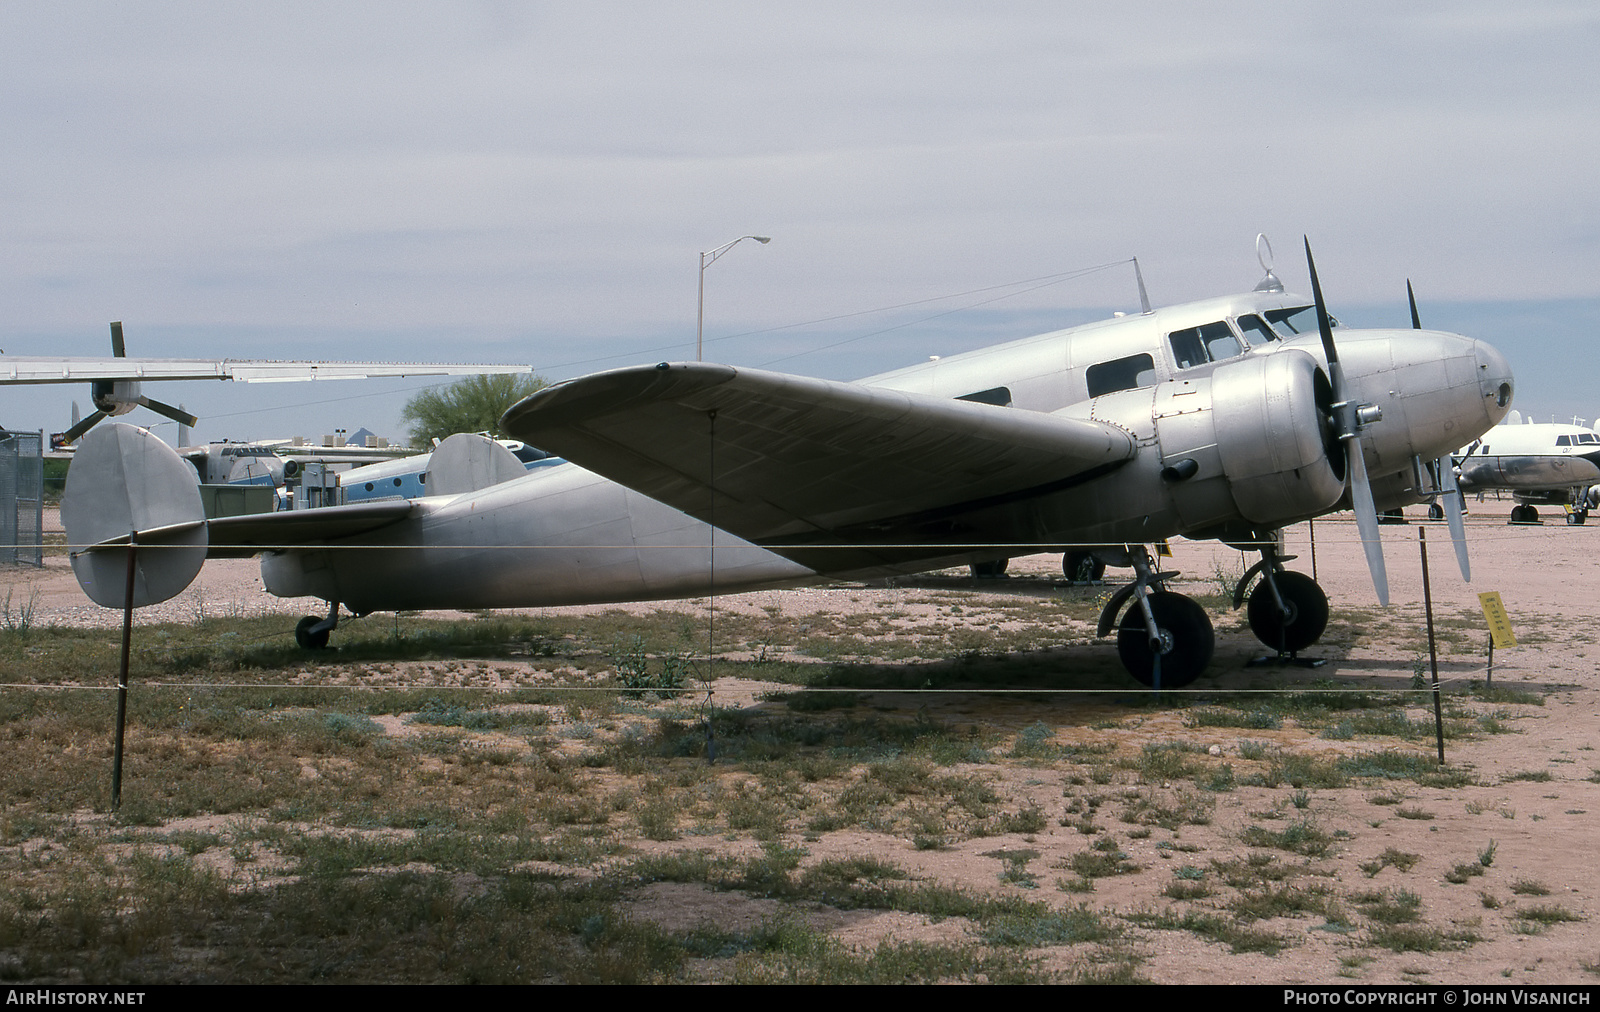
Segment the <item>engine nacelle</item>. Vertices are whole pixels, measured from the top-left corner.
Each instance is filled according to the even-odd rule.
[[[1161,474],[1176,511],[1189,533],[1220,525],[1239,527],[1239,519],[1265,529],[1327,511],[1345,492],[1343,450],[1325,423],[1331,402],[1331,386],[1313,358],[1300,350],[1287,349],[1222,365],[1207,377],[1161,385],[1156,394],[1156,429],[1162,464]]]

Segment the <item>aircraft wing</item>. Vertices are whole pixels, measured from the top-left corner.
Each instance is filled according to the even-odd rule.
[[[955,544],[962,540],[961,515],[1010,506],[1025,514],[1028,500],[1102,475],[1133,457],[1136,447],[1129,433],[1109,424],[887,389],[704,363],[664,364],[601,373],[548,387],[511,408],[501,422],[505,431],[730,532],[770,548],[840,543],[889,545],[912,538]]]
[[[96,358],[54,358],[19,356],[0,356],[0,384],[38,384],[125,380],[146,381],[215,379],[248,382],[287,382],[316,380],[524,373],[532,373],[532,365],[286,361],[242,359],[196,359],[116,357]]]

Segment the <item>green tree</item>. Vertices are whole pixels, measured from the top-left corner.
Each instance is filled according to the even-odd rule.
[[[410,432],[414,447],[428,447],[434,438],[442,439],[459,432],[485,432],[500,438],[499,418],[511,405],[548,385],[540,376],[529,374],[492,374],[466,377],[451,384],[424,390],[407,402],[402,412],[402,419],[410,425]]]

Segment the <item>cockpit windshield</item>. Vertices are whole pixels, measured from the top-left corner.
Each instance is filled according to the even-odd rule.
[[[1314,334],[1319,332],[1314,305],[1292,308],[1268,311],[1264,314],[1268,322],[1279,335],[1286,339],[1303,334]],[[1330,325],[1335,328],[1340,326],[1338,320],[1330,315]]]

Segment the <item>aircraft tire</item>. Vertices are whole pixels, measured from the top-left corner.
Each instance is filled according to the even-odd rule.
[[[1102,580],[1107,565],[1091,553],[1084,551],[1070,551],[1063,555],[1063,573],[1071,583],[1088,583]]]
[[[972,577],[976,579],[992,579],[1002,577],[1007,570],[1009,559],[1002,559],[973,563],[969,567]]]
[[[312,627],[323,621],[323,617],[315,616],[305,616],[297,624],[295,631],[295,639],[298,646],[307,650],[320,650],[326,648],[329,640],[329,629],[314,633],[310,631]]]
[[[1157,626],[1172,637],[1173,647],[1161,657],[1161,688],[1180,688],[1192,683],[1208,666],[1214,650],[1214,630],[1203,608],[1187,596],[1169,592],[1154,592],[1148,596]],[[1141,609],[1135,602],[1124,614],[1119,627],[1118,652],[1124,666],[1135,679],[1147,687],[1154,687],[1154,661]]]
[[[1286,622],[1264,580],[1259,583],[1251,594],[1247,606],[1247,617],[1252,632],[1263,644],[1276,651],[1295,653],[1317,642],[1325,630],[1329,615],[1328,599],[1318,584],[1305,574],[1285,570],[1275,576],[1279,591],[1291,611]]]
[[[1429,504],[1428,513],[1430,520],[1441,520],[1445,518],[1443,506],[1437,502]]]

